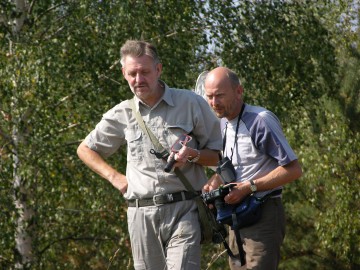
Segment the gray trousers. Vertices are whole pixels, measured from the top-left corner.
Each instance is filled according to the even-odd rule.
[[[128,224],[135,270],[181,270],[200,270],[200,242],[201,238],[199,218],[198,217],[197,206],[194,200],[189,200],[158,206],[138,207],[129,207],[127,212]]]
[[[277,270],[280,259],[280,247],[283,241],[285,234],[285,216],[281,198],[270,198],[262,206],[262,216],[259,222],[249,227],[240,229],[240,233],[243,243],[244,241],[243,247],[246,254],[246,265],[242,267],[240,265],[240,261],[229,258],[230,270],[244,270],[248,269],[255,270]],[[229,245],[234,254],[238,254],[238,249],[234,233],[231,229],[229,232]]]

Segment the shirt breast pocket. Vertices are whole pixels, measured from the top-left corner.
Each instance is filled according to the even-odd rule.
[[[168,125],[165,130],[164,132],[165,134],[164,138],[166,139],[167,144],[169,147],[170,148],[183,134],[187,134],[191,133],[193,127],[189,125],[185,125],[178,124],[174,125]],[[195,144],[195,141],[193,137],[192,139],[187,145],[194,148]]]
[[[127,142],[127,160],[130,161],[136,161],[140,160],[143,156],[142,136],[142,132],[140,130],[134,129],[126,129],[125,132],[125,138]]]

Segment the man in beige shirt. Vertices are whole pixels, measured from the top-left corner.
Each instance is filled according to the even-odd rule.
[[[135,269],[200,269],[200,242],[201,238],[199,218],[193,193],[187,192],[183,184],[172,170],[168,173],[164,171],[167,161],[154,155],[154,146],[148,135],[143,132],[135,118],[135,112],[131,109],[130,102],[126,99],[104,114],[102,119],[80,145],[78,149],[78,155],[83,162],[94,171],[107,180],[120,191],[128,202],[127,217]],[[215,166],[218,160],[218,154],[222,143],[219,122],[204,99],[190,91],[171,88],[159,79],[163,68],[154,45],[142,41],[128,40],[121,49],[122,73],[134,95],[135,107],[140,113],[146,126],[157,138],[162,146],[169,151],[178,138],[185,134],[190,135],[192,139],[175,154],[175,167],[179,167],[196,191],[200,191],[207,180],[203,166]],[[118,171],[106,162],[105,158],[115,153],[123,145],[127,145],[127,162],[126,173]]]

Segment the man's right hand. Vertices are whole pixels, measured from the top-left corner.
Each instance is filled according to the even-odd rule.
[[[223,185],[223,182],[221,178],[218,174],[214,174],[208,181],[204,186],[202,190],[204,192],[208,192],[212,190],[216,189],[221,185]]]
[[[128,183],[125,175],[118,173],[117,174],[113,179],[109,179],[110,183],[116,188],[124,195],[126,193],[128,185]]]

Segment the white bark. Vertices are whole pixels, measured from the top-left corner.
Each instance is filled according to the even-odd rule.
[[[15,6],[16,6],[16,10],[18,13],[19,11],[21,15],[13,21],[13,34],[17,35],[21,30],[27,15],[27,5],[26,0],[14,0]]]
[[[13,161],[13,182],[14,194],[13,196],[14,204],[17,210],[17,215],[15,237],[16,248],[15,265],[15,269],[24,269],[29,268],[34,260],[34,257],[32,243],[32,232],[33,228],[32,223],[34,212],[29,203],[30,200],[28,192],[24,184],[25,179],[23,179],[20,173],[22,169],[22,165],[21,160],[17,151],[23,142],[21,142],[22,134],[19,134],[19,130],[17,126],[18,123],[15,123],[12,133],[12,140],[14,144]],[[19,11],[20,16],[14,19],[12,27],[13,35],[16,39],[19,35],[27,15],[27,6],[28,4],[26,0],[13,0],[15,4],[17,13]],[[12,104],[12,111],[16,112],[17,101],[15,99]],[[9,53],[13,54],[12,42],[9,43]],[[15,118],[21,119],[21,115],[14,114]]]
[[[15,256],[15,269],[23,269],[30,265],[34,259],[32,249],[32,239],[31,232],[33,228],[31,224],[34,213],[33,209],[28,205],[28,200],[29,198],[26,189],[25,189],[22,177],[19,175],[19,171],[21,168],[21,163],[18,155],[16,149],[13,156],[13,186],[15,191],[14,194],[14,204],[17,210],[18,217],[16,221],[16,227],[15,236],[16,248],[18,256]],[[13,140],[16,147],[18,146],[18,141],[17,128],[15,128],[13,132]]]

